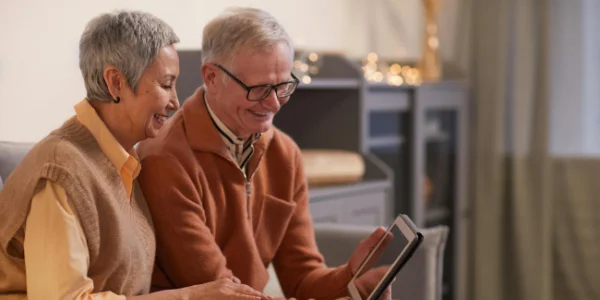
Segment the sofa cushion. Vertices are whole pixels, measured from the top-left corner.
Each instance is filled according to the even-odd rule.
[[[23,158],[33,145],[32,143],[27,143],[1,142],[0,143],[0,176],[5,182],[9,175],[16,166]]]

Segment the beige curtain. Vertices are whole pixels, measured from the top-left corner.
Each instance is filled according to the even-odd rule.
[[[554,253],[555,257],[554,272],[555,294],[553,299],[600,299],[600,183],[600,158],[572,157],[559,157],[553,159],[553,180],[552,185],[554,209]]]
[[[472,13],[472,58],[470,74],[473,91],[474,112],[472,116],[473,139],[472,156],[473,160],[471,201],[473,205],[471,279],[470,299],[485,300],[508,299],[514,300],[559,299],[600,299],[600,159],[587,158],[551,157],[548,150],[549,125],[548,68],[548,15],[550,0],[475,0],[470,2]]]

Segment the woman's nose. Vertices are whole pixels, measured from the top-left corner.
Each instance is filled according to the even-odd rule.
[[[175,93],[175,96],[170,100],[168,105],[167,108],[173,111],[175,111],[179,109],[180,107],[180,103],[179,103],[177,95]]]

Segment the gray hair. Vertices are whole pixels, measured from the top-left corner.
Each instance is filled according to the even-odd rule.
[[[91,20],[87,25],[81,37],[79,45],[79,66],[83,76],[88,99],[106,101],[112,99],[103,75],[104,70],[109,64],[114,66],[123,73],[130,87],[135,91],[139,80],[146,68],[150,65],[163,47],[179,42],[179,38],[170,26],[160,19],[150,14],[137,11],[118,11],[116,12],[103,14]]]
[[[227,65],[232,64],[234,57],[241,48],[248,47],[254,51],[264,51],[282,43],[286,44],[292,53],[293,45],[291,39],[281,24],[270,14],[262,10],[254,8],[246,8],[234,7],[227,9],[220,15],[208,23],[203,30],[202,49],[202,63],[213,62],[218,60]]]

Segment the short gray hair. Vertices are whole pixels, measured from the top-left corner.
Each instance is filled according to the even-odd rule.
[[[130,87],[135,91],[139,80],[146,68],[150,65],[163,47],[179,42],[179,38],[170,26],[160,19],[150,14],[137,11],[118,11],[113,13],[105,13],[91,20],[87,25],[81,37],[79,47],[79,66],[83,76],[88,99],[106,101],[112,98],[103,76],[104,69],[109,65],[115,66],[119,71],[123,73]]]
[[[244,47],[248,47],[255,51],[263,51],[283,43],[287,45],[292,52],[293,50],[293,44],[291,39],[281,24],[270,14],[262,10],[254,8],[248,8],[235,7],[227,9],[221,14],[206,25],[203,31],[202,46],[202,63],[219,61],[228,65],[232,62],[237,52]]]

